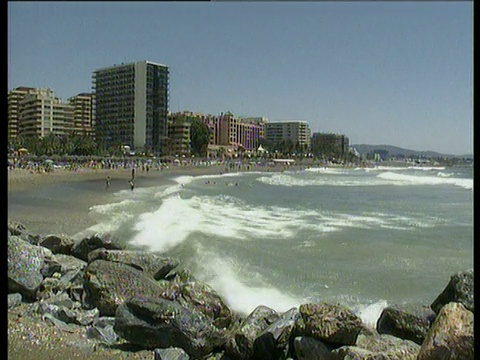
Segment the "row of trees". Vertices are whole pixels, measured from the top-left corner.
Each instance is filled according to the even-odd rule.
[[[56,135],[52,132],[43,137],[30,137],[20,136],[9,139],[8,146],[9,154],[22,148],[27,149],[30,154],[39,156],[44,155],[50,156],[55,155],[66,156],[64,155],[81,156],[123,156],[122,144],[107,149],[99,145],[93,137],[75,133],[69,135],[63,136]],[[191,130],[191,146],[193,154],[203,156],[206,152],[209,140],[209,130],[207,126],[201,122],[193,120]]]
[[[9,140],[9,153],[22,148],[26,148],[30,154],[37,155],[45,155],[49,156],[56,155],[63,156],[67,155],[78,156],[122,156],[122,150],[120,146],[105,149],[98,145],[92,137],[74,133],[67,136],[60,136],[50,133],[42,138],[26,137],[20,136]],[[327,159],[343,159],[348,161],[352,161],[353,154],[349,153],[343,154],[341,149],[335,146],[320,146],[310,149],[305,145],[296,143],[289,139],[276,142],[264,142],[261,146],[271,154],[280,153],[286,156],[304,156],[310,152],[316,157]],[[198,156],[205,156],[207,152],[207,148],[209,143],[210,131],[207,125],[198,120],[191,120],[190,136],[191,154]]]

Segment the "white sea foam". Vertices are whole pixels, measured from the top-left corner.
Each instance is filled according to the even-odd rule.
[[[389,181],[393,184],[398,185],[446,185],[444,184],[458,186],[467,189],[473,189],[473,179],[455,178],[447,178],[431,176],[399,174],[392,172],[384,172],[376,176],[379,177],[378,178]]]
[[[127,207],[134,203],[135,201],[131,199],[126,199],[116,203],[105,204],[101,205],[95,205],[90,207],[89,210],[90,212],[100,214],[110,214],[114,212],[118,211]]]
[[[216,174],[205,175],[189,176],[191,175],[180,176],[174,179],[177,183],[181,185],[185,185],[189,184],[193,181],[195,180],[212,179],[226,177],[234,177],[243,176],[243,173],[239,172],[235,172],[237,173],[232,173]]]
[[[212,286],[217,291],[233,310],[248,315],[259,305],[267,306],[279,312],[283,312],[300,305],[302,300],[293,297],[278,289],[267,284],[258,276],[246,276],[246,270],[232,259],[225,258],[221,259],[213,253],[203,251],[200,245],[197,263],[201,263],[203,267],[203,272],[197,276]]]
[[[408,169],[412,169],[425,171],[438,170],[444,170],[447,168],[443,167],[436,167],[418,166],[409,166]]]
[[[453,173],[449,173],[439,172],[437,174],[438,177],[452,177],[453,175]]]
[[[299,186],[297,187],[308,186],[370,186],[385,185],[389,182],[373,177],[363,178],[359,178],[352,175],[348,175],[341,177],[318,177],[305,179],[304,177],[295,176],[287,174],[275,174],[268,176],[263,176],[258,178],[256,180],[268,185],[290,187]],[[341,175],[339,172],[337,175]]]
[[[252,206],[234,197],[225,195],[209,196],[195,196],[184,199],[178,193],[164,199],[158,209],[140,215],[133,228],[138,232],[131,243],[149,247],[156,251],[166,251],[187,240],[192,233],[201,232],[207,235],[245,241],[257,239],[278,239],[293,238],[301,231],[309,231],[318,234],[341,230],[345,228],[387,228],[401,230],[410,230],[416,227],[430,227],[438,223],[438,219],[432,219],[396,216],[382,213],[372,213],[350,214],[298,208],[294,209],[276,206]]]
[[[332,174],[334,175],[339,174],[345,174],[345,171],[342,171],[342,169],[334,168],[323,167],[321,168],[309,168],[304,171],[315,173]]]
[[[357,314],[365,325],[371,329],[375,329],[379,318],[382,312],[388,305],[386,300],[380,300],[372,304],[363,306],[356,311]]]

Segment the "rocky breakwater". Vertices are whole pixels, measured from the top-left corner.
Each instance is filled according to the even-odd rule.
[[[443,292],[428,306],[393,305],[384,309],[374,329],[367,327],[354,312],[342,305],[329,303],[306,303],[282,313],[260,305],[247,316],[234,313],[220,296],[208,285],[198,281],[175,260],[161,254],[130,250],[125,250],[110,234],[97,234],[76,242],[63,235],[40,236],[32,234],[19,223],[8,222],[8,308],[13,309],[21,304],[27,304],[26,312],[41,314],[43,320],[63,331],[69,331],[72,326],[82,327],[89,341],[101,347],[112,348],[122,342],[151,352],[152,359],[229,359],[236,360],[261,359],[474,359],[473,311],[473,269],[452,275]]]

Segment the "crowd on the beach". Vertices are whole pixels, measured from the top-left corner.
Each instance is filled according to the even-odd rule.
[[[168,159],[122,158],[118,159],[112,158],[89,158],[79,159],[77,158],[52,160],[45,156],[35,158],[29,157],[12,157],[7,159],[8,170],[23,169],[33,173],[53,172],[57,169],[79,172],[77,171],[101,169],[105,170],[114,169],[133,169],[147,173],[151,170],[161,171],[173,167],[182,167],[186,166],[201,167],[216,165],[220,165],[225,167],[225,172],[232,171],[248,171],[264,167],[288,169],[290,165],[286,164],[281,165],[266,161],[254,161],[247,159],[225,160],[197,158]]]

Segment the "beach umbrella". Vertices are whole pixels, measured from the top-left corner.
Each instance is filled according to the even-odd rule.
[[[54,161],[50,159],[46,159],[45,162],[45,163],[50,164],[54,164]]]
[[[25,148],[21,148],[16,151],[23,153],[25,153],[29,151]]]

